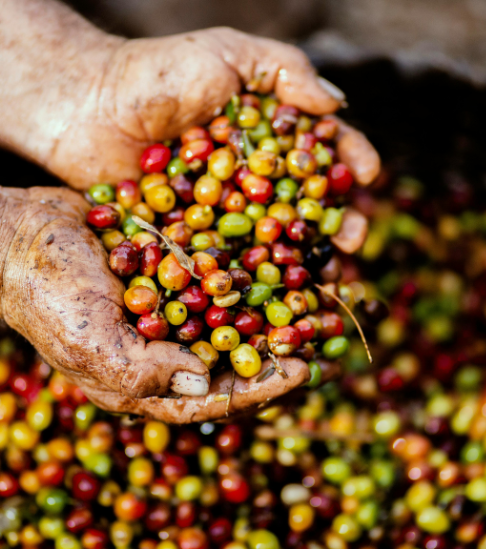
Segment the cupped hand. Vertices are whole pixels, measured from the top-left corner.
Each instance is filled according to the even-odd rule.
[[[1,287],[0,293],[2,318],[12,327],[28,339],[48,363],[64,374],[100,407],[112,411],[144,415],[175,423],[227,418],[227,403],[221,395],[228,395],[231,388],[231,375],[229,371],[211,380],[206,365],[185,347],[175,343],[155,341],[147,343],[127,321],[124,312],[124,285],[109,269],[106,253],[99,240],[84,222],[88,204],[76,193],[65,188],[33,188],[28,190],[0,188],[0,208],[3,212],[2,243],[0,247]],[[309,378],[309,367],[300,359],[286,359],[280,361],[288,377],[284,379],[275,373],[263,381],[236,377],[228,411],[231,416],[266,405],[272,400],[305,383]],[[270,367],[267,361],[262,368]]]
[[[259,93],[275,92],[280,100],[315,115],[325,115],[335,112],[345,99],[342,92],[324,79],[318,77],[306,56],[295,47],[271,40],[252,36],[227,28],[215,28],[163,38],[127,40],[106,35],[96,52],[96,62],[83,64],[93,67],[84,79],[91,83],[89,92],[82,99],[78,97],[70,119],[65,121],[49,156],[43,163],[47,168],[76,189],[85,189],[97,182],[115,183],[123,179],[137,179],[141,175],[139,161],[142,150],[153,142],[176,137],[191,125],[208,123],[244,84]],[[341,160],[348,164],[357,182],[366,185],[373,181],[379,172],[380,162],[377,153],[361,133],[341,123],[336,152]]]

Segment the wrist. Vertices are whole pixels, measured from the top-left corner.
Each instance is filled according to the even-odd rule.
[[[104,73],[114,52],[124,40],[104,33],[62,4],[47,0],[0,0],[2,15],[0,22],[0,33],[4,46],[0,51],[0,103],[3,119],[0,131],[0,144],[41,165],[49,168],[50,159],[55,155],[56,147],[63,135],[69,128],[75,115],[80,112],[95,108]]]

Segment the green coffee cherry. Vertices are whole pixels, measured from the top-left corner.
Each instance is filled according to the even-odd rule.
[[[111,185],[107,184],[96,184],[89,188],[88,193],[95,202],[100,205],[115,201],[115,189]]]

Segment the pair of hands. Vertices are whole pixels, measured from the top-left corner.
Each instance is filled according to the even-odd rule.
[[[181,345],[165,342],[147,342],[127,323],[124,314],[123,283],[109,271],[106,254],[96,236],[85,226],[84,219],[89,206],[78,193],[62,188],[1,189],[0,200],[2,213],[0,262],[3,272],[0,295],[2,316],[9,325],[25,336],[48,362],[75,383],[99,406],[110,411],[148,415],[174,424],[225,418],[226,402],[215,402],[214,395],[230,392],[231,374],[225,373],[210,382],[206,365]],[[68,99],[79,103],[67,120],[59,121],[63,131],[48,132],[55,125],[51,119],[46,138],[53,140],[47,154],[30,149],[27,154],[80,192],[99,181],[115,183],[126,178],[140,178],[139,157],[144,148],[153,142],[177,136],[190,125],[207,123],[244,84],[256,83],[256,93],[275,91],[280,100],[317,116],[334,112],[345,99],[339,90],[316,76],[307,58],[294,47],[227,29],[213,29],[160,39],[126,40],[107,36],[98,47],[92,74],[84,75],[89,85],[85,96]],[[281,360],[289,378],[274,375],[262,382],[236,378],[230,410],[232,416],[260,406],[308,381],[308,366],[298,358]],[[379,172],[379,157],[363,135],[341,123],[337,154],[349,166],[359,184],[369,184]],[[200,386],[199,396],[184,396],[178,399],[162,398],[170,390],[176,392],[188,382]],[[322,362],[324,372],[336,372],[332,366]]]

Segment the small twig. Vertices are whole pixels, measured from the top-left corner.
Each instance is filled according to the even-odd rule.
[[[260,84],[267,73],[266,71],[265,71],[258,74],[247,83],[246,88],[249,92],[254,92],[258,90]]]
[[[364,432],[347,435],[322,430],[316,431],[303,430],[294,428],[288,429],[277,429],[268,425],[262,425],[255,428],[254,432],[257,437],[264,440],[274,440],[286,437],[302,437],[314,440],[339,440],[356,442],[371,443],[375,440],[374,434]]]
[[[366,351],[370,364],[374,363],[370,351],[365,337],[361,327],[359,323],[354,315],[347,305],[337,296],[330,290],[320,285],[316,284],[314,285],[322,292],[328,295],[337,301],[346,311],[352,319],[357,328]]]
[[[227,418],[229,415],[229,409],[233,392],[233,387],[234,389],[236,371],[233,368],[232,373],[231,385],[226,405],[226,410],[225,414]]]
[[[158,293],[158,298],[156,307],[154,311],[154,313],[156,316],[152,318],[156,318],[157,315],[159,315],[159,311],[162,298],[163,294],[163,290],[161,288]]]
[[[269,355],[274,365],[277,372],[282,378],[287,379],[288,375],[285,371],[280,364],[278,359],[273,353],[269,352]]]

